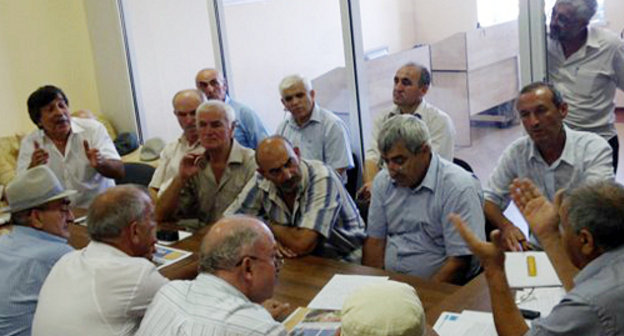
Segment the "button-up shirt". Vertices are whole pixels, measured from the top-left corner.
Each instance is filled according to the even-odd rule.
[[[495,204],[502,210],[506,208],[510,202],[509,187],[514,178],[529,178],[547,198],[552,201],[557,191],[562,188],[571,189],[586,181],[599,180],[613,180],[612,151],[606,140],[592,133],[572,130],[564,126],[566,138],[561,156],[549,166],[542,157],[537,147],[528,135],[513,142],[502,154],[488,182],[488,186],[485,190],[485,199]],[[535,237],[531,236],[531,242],[540,246]]]
[[[51,140],[42,129],[36,130],[24,138],[21,143],[17,164],[18,173],[24,172],[30,164],[35,140],[49,155],[47,165],[55,174],[65,188],[76,190],[79,192],[71,197],[73,207],[87,208],[95,197],[106,189],[115,185],[114,180],[103,176],[91,167],[85,152],[83,141],[87,140],[91,148],[97,148],[104,159],[110,159],[121,160],[104,126],[95,120],[79,118],[71,118],[71,130],[65,149],[65,153],[61,153]]]
[[[344,188],[338,176],[333,169],[319,161],[300,159],[301,181],[300,190],[295,200],[292,211],[288,207],[282,199],[278,190],[274,184],[257,173],[248,183],[232,205],[226,210],[226,214],[241,213],[261,217],[274,224],[310,229],[315,231],[324,238],[324,244],[319,244],[315,253],[328,257],[336,257],[352,260],[359,258],[358,252],[364,237],[364,223],[360,216],[355,204]]]
[[[96,336],[127,336],[134,335],[147,308],[156,292],[169,281],[157,271],[156,266],[143,257],[131,257],[113,246],[95,241],[91,241],[88,246],[81,250],[69,253],[59,260],[49,274],[42,287],[33,323],[33,336],[63,335],[68,336],[81,336],[85,335]]]
[[[614,124],[615,117],[614,112],[615,107],[614,100],[616,88],[624,89],[624,42],[614,33],[598,27],[588,27],[587,43],[566,59],[561,45],[557,40],[549,39],[548,48],[548,70],[550,79],[562,94],[564,100],[569,106],[569,113],[563,121],[569,126],[575,129],[590,131],[599,134],[608,140],[616,135]]]
[[[419,117],[428,127],[431,142],[432,150],[448,161],[452,161],[454,157],[454,149],[456,132],[451,118],[444,112],[440,110],[423,99],[413,114]],[[366,152],[366,159],[378,162],[383,165],[378,147],[378,137],[381,131],[384,122],[393,117],[400,114],[400,108],[396,107],[389,112],[380,115],[374,120],[372,136],[369,143],[369,147]]]
[[[181,190],[176,217],[181,218],[198,218],[200,226],[211,224],[220,218],[225,210],[236,198],[243,189],[248,181],[253,177],[256,170],[256,164],[253,150],[243,147],[233,140],[232,145],[225,169],[218,184],[209,162],[206,162],[206,167],[191,178]],[[200,227],[189,227],[194,230]],[[195,224],[190,221],[188,225]]]
[[[377,175],[373,184],[367,231],[369,237],[386,240],[385,255],[385,269],[426,278],[433,276],[446,261],[449,256],[473,255],[468,246],[448,219],[449,214],[456,213],[463,219],[474,233],[484,241],[485,236],[482,192],[479,181],[474,176],[452,163],[440,158],[437,154],[433,154],[425,176],[420,185],[414,188],[397,186],[385,168]],[[473,258],[471,271],[465,276],[469,276],[479,268],[477,261]]]
[[[160,196],[171,183],[174,177],[178,175],[180,162],[184,156],[191,153],[195,153],[199,154],[204,152],[204,148],[200,145],[198,141],[193,144],[189,144],[189,143],[183,134],[179,139],[166,145],[160,155],[159,165],[155,170],[149,185],[150,188],[158,189],[158,195]]]
[[[310,118],[304,125],[299,126],[291,114],[279,124],[276,133],[285,137],[296,147],[300,149],[302,158],[310,160],[316,160],[321,161],[335,169],[346,168],[352,168],[354,165],[349,138],[346,126],[342,120],[331,112],[315,104],[312,111]],[[346,173],[342,178],[346,183]]]
[[[609,336],[624,335],[624,321],[622,317],[624,310],[624,247],[620,247],[614,250],[606,252],[586,265],[574,278],[574,288],[566,294],[559,304],[554,307],[548,317],[534,321],[531,328],[525,335],[594,335]]]
[[[234,137],[242,146],[253,149],[257,147],[258,143],[268,136],[268,133],[264,125],[256,113],[249,107],[237,101],[232,99],[227,95],[225,102],[233,108],[235,112],[237,123],[234,133]]]
[[[193,281],[174,281],[164,286],[158,293],[149,307],[136,336],[197,336],[230,335],[262,336],[267,335],[286,335],[286,331],[282,325],[274,320],[264,307],[249,300],[244,294],[222,279],[210,274],[202,273]]]
[[[42,284],[55,263],[64,255],[73,250],[67,243],[66,239],[33,228],[15,225],[10,233],[0,236],[0,298],[0,335],[30,336],[32,322]]]

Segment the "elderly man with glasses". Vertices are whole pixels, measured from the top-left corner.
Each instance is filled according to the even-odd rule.
[[[224,218],[215,223],[203,240],[200,255],[200,273],[197,278],[191,281],[174,281],[165,286],[158,292],[149,308],[137,334],[154,336],[177,335],[287,335],[284,327],[272,318],[283,313],[288,306],[267,299],[271,298],[283,260],[279,255],[273,235],[266,225],[257,219],[238,215]],[[270,308],[266,309],[259,304],[263,303]]]
[[[52,171],[47,166],[41,165],[26,171],[8,185],[5,193],[10,207],[3,210],[11,213],[11,232],[0,237],[0,295],[0,329],[0,335],[30,335],[32,322],[41,287],[52,267],[61,257],[73,249],[66,243],[69,236],[68,225],[75,219],[69,208],[69,196],[76,193],[72,190],[65,190]]]

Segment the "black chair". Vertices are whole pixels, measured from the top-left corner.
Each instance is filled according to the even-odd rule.
[[[358,180],[361,174],[360,163],[356,155],[352,153],[354,163],[354,167],[346,171],[347,178],[347,182],[345,188],[354,201],[356,199],[356,195],[358,188]]]
[[[153,166],[147,164],[130,162],[132,163],[124,163],[125,172],[125,176],[120,179],[116,179],[115,181],[117,185],[124,184],[135,184],[142,185],[148,187],[154,173],[155,169]]]
[[[453,158],[453,163],[461,167],[467,171],[474,174],[474,172],[471,166],[465,161],[461,159],[457,158]]]

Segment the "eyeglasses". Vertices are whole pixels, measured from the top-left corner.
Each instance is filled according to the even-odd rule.
[[[246,255],[242,256],[240,260],[235,264],[236,267],[240,266],[243,262],[245,258],[250,258],[248,259],[263,261],[268,262],[272,262],[274,265],[276,269],[281,269],[281,268],[284,264],[284,260],[283,256],[276,254],[271,258],[274,260],[270,261],[265,259],[250,255]]]

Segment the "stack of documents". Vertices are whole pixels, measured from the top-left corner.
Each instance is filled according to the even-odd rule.
[[[495,336],[497,335],[492,314],[483,312],[465,310],[461,313],[443,312],[438,319],[433,328],[440,336]]]
[[[354,291],[365,285],[376,282],[389,280],[387,276],[373,276],[349,275],[335,274],[330,280],[314,298],[308,305],[308,308],[330,310],[341,310],[345,299]]]

